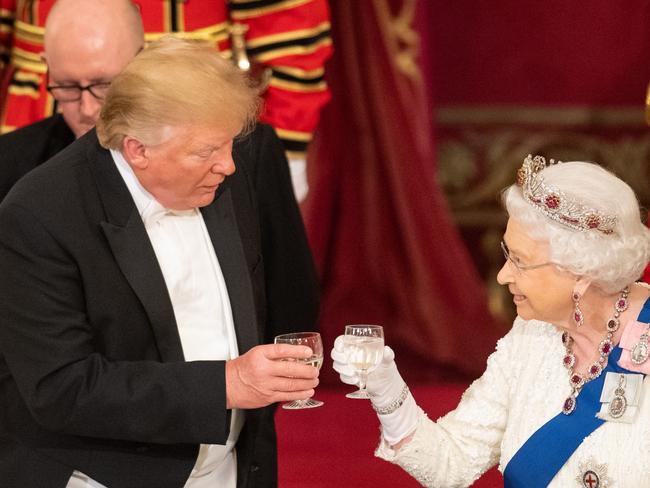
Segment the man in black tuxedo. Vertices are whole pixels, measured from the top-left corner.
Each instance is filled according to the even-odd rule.
[[[311,396],[318,381],[318,369],[286,358],[307,359],[313,352],[303,346],[259,345],[270,338],[265,279],[264,232],[257,197],[260,174],[256,165],[265,150],[283,153],[270,128],[260,127],[233,146],[233,139],[256,118],[257,97],[239,72],[210,48],[169,38],[140,53],[112,83],[96,127],[18,182],[0,206],[0,419],[0,479],[3,487],[157,487],[273,487],[277,485],[272,403]],[[286,229],[299,242],[293,249],[305,248],[301,225],[295,223]],[[288,172],[277,169],[281,179],[289,179]]]
[[[60,113],[0,137],[0,202],[21,177],[59,152],[94,127],[103,103],[103,97],[111,81],[144,45],[144,33],[139,12],[131,0],[58,0],[47,19],[44,44],[51,94],[56,98]],[[275,334],[315,328],[319,306],[319,287],[300,212],[296,204],[288,165],[279,140],[269,127],[259,124],[250,134],[235,140],[233,152],[239,168],[245,168],[253,184],[260,222],[267,306],[264,312],[267,324],[264,340],[269,343]]]

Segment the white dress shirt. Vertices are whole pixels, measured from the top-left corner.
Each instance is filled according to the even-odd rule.
[[[120,152],[111,150],[114,161],[132,196],[143,221],[161,269],[172,304],[184,355],[186,361],[207,360],[227,360],[238,356],[238,350],[231,308],[224,278],[201,213],[197,208],[180,211],[166,209],[148,192],[144,189]],[[233,408],[229,438],[225,445],[201,445],[197,460],[185,488],[219,487],[236,488],[236,456],[234,447],[244,422],[244,412]],[[75,471],[66,488],[101,488],[102,485]]]

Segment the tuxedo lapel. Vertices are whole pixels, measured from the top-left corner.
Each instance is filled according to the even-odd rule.
[[[161,357],[165,361],[183,361],[184,357],[172,306],[160,267],[140,216],[133,200],[108,151],[104,150],[96,142],[88,151],[89,162],[106,215],[106,220],[100,223],[118,265],[143,306],[149,318]]]
[[[221,268],[226,283],[236,331],[239,353],[242,354],[259,343],[259,336],[257,330],[256,311],[252,286],[248,267],[238,227],[230,190],[226,184],[222,184],[213,203],[201,209],[202,214]]]

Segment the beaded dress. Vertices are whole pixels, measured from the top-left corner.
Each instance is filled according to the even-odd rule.
[[[465,391],[457,408],[434,422],[421,410],[418,426],[411,441],[395,452],[382,440],[375,454],[379,457],[399,465],[427,487],[468,487],[487,470],[498,463],[501,473],[516,453],[532,434],[560,413],[564,402],[571,391],[566,370],[562,363],[565,352],[560,331],[550,324],[535,320],[525,321],[518,317],[509,333],[498,342],[496,350],[488,359],[486,372]],[[640,387],[637,413],[632,423],[608,421],[587,436],[557,473],[548,487],[650,487],[650,381],[643,381]],[[598,478],[598,484],[592,484],[590,471]],[[611,360],[618,356],[612,353]]]

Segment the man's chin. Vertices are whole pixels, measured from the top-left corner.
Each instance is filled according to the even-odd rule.
[[[214,201],[216,193],[216,189],[212,191],[207,192],[197,199],[197,203],[196,207],[204,207],[211,204]]]

